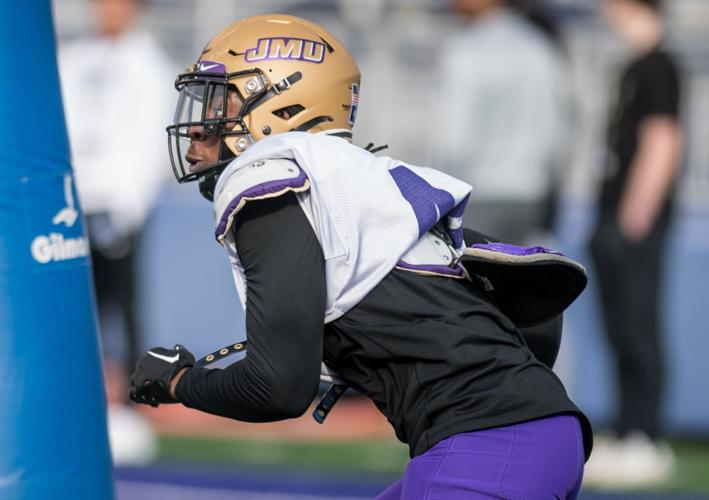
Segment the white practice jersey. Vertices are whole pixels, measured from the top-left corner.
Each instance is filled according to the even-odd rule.
[[[387,157],[378,157],[334,135],[288,132],[259,141],[231,163],[221,175],[215,191],[216,238],[227,247],[240,299],[245,308],[247,290],[245,277],[238,257],[231,227],[243,206],[250,201],[279,196],[287,192],[294,192],[321,245],[325,260],[327,299],[324,323],[334,321],[355,306],[395,267],[428,274],[462,277],[465,271],[457,264],[456,253],[464,248],[462,216],[472,186],[434,169],[418,167]]]

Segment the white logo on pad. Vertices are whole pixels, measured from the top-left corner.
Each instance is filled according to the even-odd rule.
[[[177,362],[179,359],[179,353],[174,355],[175,356],[168,356],[152,352],[153,351],[147,351],[148,354],[156,358],[167,362],[172,364],[173,363]]]
[[[63,208],[53,217],[52,222],[54,225],[58,225],[62,223],[69,228],[74,225],[78,217],[78,212],[74,207],[74,200],[72,188],[72,178],[70,174],[65,174],[64,179],[64,194],[66,205],[67,206]]]
[[[75,238],[69,238],[58,232],[51,232],[47,235],[40,235],[34,238],[30,247],[32,256],[39,264],[46,264],[53,261],[57,262],[86,257],[90,252],[88,240],[83,236]],[[70,174],[64,174],[64,198],[66,206],[60,209],[52,219],[52,224],[56,226],[62,224],[67,228],[73,227],[78,219],[79,213],[75,208],[75,204],[72,187],[72,178]]]

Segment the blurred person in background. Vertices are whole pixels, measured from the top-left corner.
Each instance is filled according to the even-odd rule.
[[[147,461],[155,451],[150,429],[137,412],[129,407],[124,397],[128,371],[135,365],[141,347],[136,316],[136,248],[144,222],[169,171],[162,146],[164,122],[171,114],[172,102],[163,90],[173,79],[173,69],[166,55],[149,33],[137,26],[142,6],[140,0],[90,0],[94,31],[90,36],[71,42],[60,48],[59,60],[63,94],[78,192],[87,223],[91,247],[93,273],[100,316],[108,397],[111,446],[116,464]]]
[[[613,364],[618,385],[617,416],[611,435],[599,439],[596,455],[587,468],[587,482],[611,485],[645,485],[666,480],[672,471],[673,455],[663,440],[662,407],[666,368],[661,341],[661,315],[662,267],[665,245],[673,214],[674,190],[681,162],[682,128],[680,121],[681,84],[677,63],[665,47],[665,25],[659,0],[604,0],[602,12],[612,28],[634,55],[623,72],[616,92],[617,100],[610,120],[608,138],[608,156],[598,209],[597,224],[590,241],[590,249],[597,273],[605,330],[613,355]]]
[[[242,421],[267,422],[303,416],[317,392],[323,361],[326,373],[372,399],[410,449],[411,460],[402,479],[378,497],[384,500],[426,498],[576,498],[585,459],[591,450],[590,422],[569,398],[552,369],[561,333],[561,313],[586,285],[585,271],[578,263],[546,249],[489,243],[489,238],[463,227],[462,217],[471,186],[444,173],[372,153],[351,143],[360,97],[360,71],[348,50],[327,30],[302,18],[268,13],[235,22],[210,41],[198,59],[176,80],[179,93],[175,122],[168,127],[174,171],[179,182],[197,181],[201,193],[213,203],[217,240],[225,246],[245,315],[248,350],[246,357],[218,370],[205,366],[245,347],[241,340],[198,360],[183,346],[151,348],[139,362],[131,380],[131,398],[145,404],[179,403],[205,412]],[[549,341],[546,346],[529,344],[527,333],[534,329]],[[318,421],[324,418],[326,406],[314,413]]]
[[[434,133],[437,167],[472,184],[473,192],[466,214],[466,221],[483,232],[516,244],[528,243],[548,232],[552,225],[556,190],[566,156],[570,125],[570,93],[563,52],[556,31],[536,2],[512,0],[453,0],[453,10],[466,21],[465,29],[442,44],[440,88],[436,92],[439,105],[439,121]]]

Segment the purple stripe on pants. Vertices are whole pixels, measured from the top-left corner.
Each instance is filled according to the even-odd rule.
[[[584,461],[584,452],[581,430],[577,418],[572,415],[557,415],[533,421],[479,431],[457,434],[440,442],[423,454],[410,461],[402,478],[378,496],[377,500],[459,500],[506,499],[517,500],[576,499],[582,480]]]

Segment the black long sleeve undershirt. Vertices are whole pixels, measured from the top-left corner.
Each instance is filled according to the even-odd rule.
[[[297,417],[304,413],[313,399],[317,390],[323,349],[323,323],[326,294],[324,258],[317,238],[293,194],[288,194],[274,199],[251,202],[240,213],[234,230],[238,253],[248,281],[246,328],[249,346],[246,358],[223,369],[189,369],[177,384],[176,397],[186,406],[213,414],[244,421],[261,422]],[[537,358],[549,366],[553,365],[561,332],[561,317],[537,327],[520,331]],[[465,237],[468,244],[496,240],[466,228]]]
[[[318,241],[294,195],[288,194],[275,199],[250,202],[241,212],[234,230],[237,250],[247,278],[246,330],[249,343],[247,357],[223,369],[189,369],[176,386],[176,398],[186,406],[210,413],[243,421],[258,422],[273,421],[300,416],[306,411],[317,391],[323,348],[323,322],[326,296],[324,258]]]

